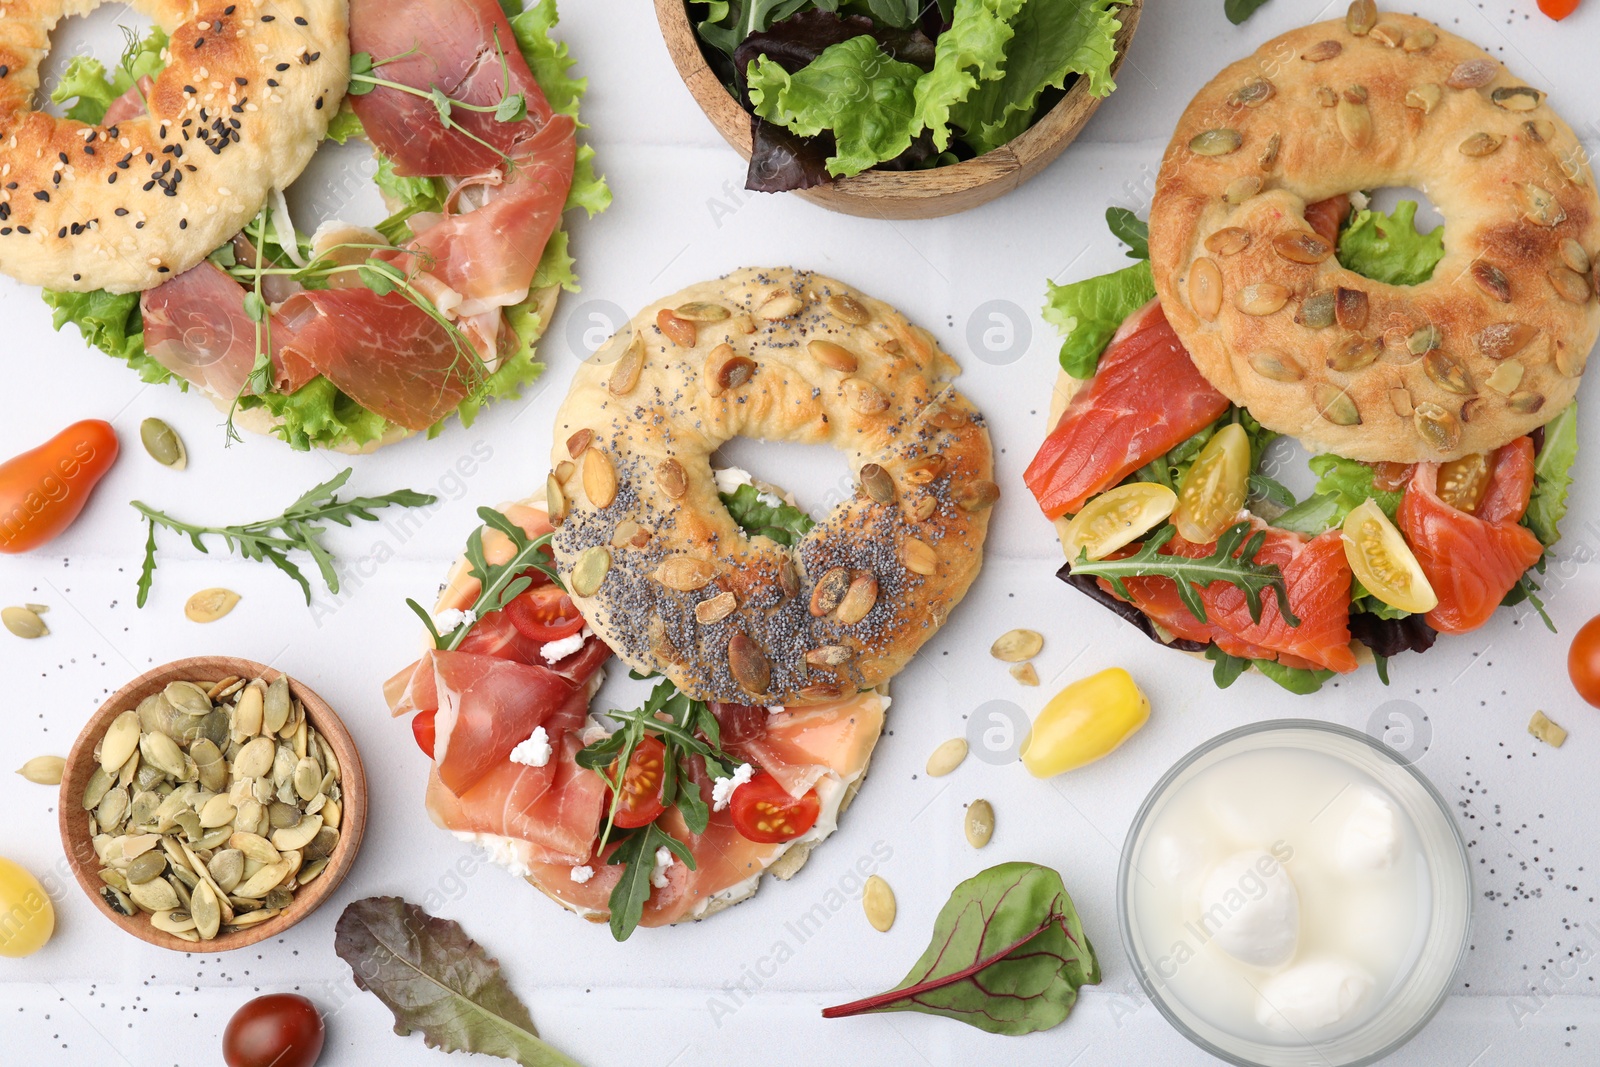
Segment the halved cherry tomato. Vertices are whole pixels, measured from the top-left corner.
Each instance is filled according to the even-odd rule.
[[[1479,505],[1486,495],[1491,478],[1490,456],[1483,453],[1475,453],[1440,464],[1437,483],[1437,495],[1446,504],[1468,514],[1476,514]]]
[[[585,624],[583,617],[575,607],[568,594],[553,584],[535,586],[515,598],[504,608],[508,618],[516,629],[528,639],[545,642],[556,641],[580,632]]]
[[[1421,614],[1431,610],[1438,604],[1438,599],[1417,559],[1398,530],[1375,501],[1370,498],[1347,515],[1342,530],[1342,539],[1347,559],[1356,577],[1369,592],[1387,605],[1410,613]]]
[[[419,747],[430,759],[434,758],[434,754],[436,739],[436,709],[421,711],[414,715],[411,723],[415,739]]]
[[[1600,707],[1600,615],[1585,624],[1575,636],[1569,649],[1568,664],[1569,676],[1579,696],[1589,704]]]
[[[1093,498],[1070,521],[1063,536],[1064,545],[1069,561],[1075,562],[1083,550],[1090,560],[1099,560],[1140,537],[1165,520],[1171,514],[1178,499],[1173,491],[1157,483],[1133,482],[1107,491]]]
[[[0,552],[15,553],[28,551],[50,541],[64,531],[78,517],[95,486],[113,465],[120,447],[112,425],[99,419],[76,422],[43,444],[0,464]]]
[[[1199,544],[1208,544],[1214,541],[1230,526],[1235,523],[1248,495],[1248,480],[1251,464],[1249,441],[1243,427],[1230,423],[1213,435],[1185,475],[1177,493],[1177,503],[1172,513],[1172,523],[1186,540]]]
[[[735,829],[748,840],[759,843],[777,843],[791,840],[804,834],[812,828],[820,813],[821,801],[815,788],[795,799],[772,775],[763,773],[737,788],[730,799],[730,811]]]
[[[622,793],[614,820],[616,827],[631,828],[646,826],[655,820],[665,809],[661,798],[667,749],[659,738],[647,736],[635,747],[622,780]]]

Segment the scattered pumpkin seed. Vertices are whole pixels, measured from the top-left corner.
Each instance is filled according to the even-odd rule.
[[[1547,717],[1543,711],[1535,711],[1528,725],[1528,732],[1537,739],[1556,748],[1561,748],[1568,736],[1568,731]]]
[[[59,785],[62,779],[66,760],[57,756],[38,756],[27,761],[16,773],[33,783],[44,785]]]
[[[893,925],[897,910],[895,895],[889,885],[881,876],[874,874],[867,879],[863,894],[863,908],[868,921],[872,927],[880,932],[887,932]]]
[[[930,777],[943,777],[953,772],[965,759],[969,751],[969,744],[964,738],[956,737],[944,742],[936,748],[927,761],[926,772]]]
[[[994,658],[1010,663],[1022,662],[1033,658],[1042,650],[1043,638],[1038,632],[1026,629],[1013,629],[1001,635],[991,646],[991,654]]]
[[[184,611],[187,618],[196,623],[208,623],[216,621],[231,612],[241,598],[239,594],[226,588],[215,587],[202,590],[192,595],[186,603]]]
[[[964,830],[967,841],[973,848],[980,849],[986,846],[992,838],[995,826],[994,810],[990,802],[982,798],[973,802],[968,806],[964,823]]]
[[[1009,670],[1014,679],[1024,686],[1036,687],[1041,683],[1036,669],[1032,663],[1021,663],[1012,665]]]
[[[169,425],[159,418],[152,417],[142,420],[140,428],[141,442],[149,455],[162,465],[174,470],[185,470],[187,462],[186,450],[181,438]]]
[[[37,612],[28,607],[7,607],[0,611],[0,621],[11,634],[24,639],[36,639],[48,635],[50,631]]]

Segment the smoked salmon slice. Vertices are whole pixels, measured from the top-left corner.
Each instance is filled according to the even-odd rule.
[[[1230,402],[1202,377],[1156,301],[1152,301],[1126,321],[1101,357],[1094,377],[1074,396],[1025,472],[1024,480],[1049,518],[1076,513],[1092,496],[1119,483],[1126,476],[1213,423],[1227,411]]]
[[[1308,541],[1295,532],[1266,527],[1267,537],[1255,561],[1278,565],[1283,572],[1291,609],[1301,622],[1294,627],[1283,617],[1275,595],[1263,595],[1260,623],[1252,621],[1244,592],[1227,582],[1214,582],[1199,593],[1207,616],[1202,623],[1182,603],[1174,580],[1163,577],[1137,577],[1124,580],[1133,604],[1175,635],[1194,641],[1213,642],[1228,654],[1245,658],[1275,660],[1287,666],[1319,668],[1345,673],[1358,667],[1350,645],[1349,615],[1352,575],[1338,530],[1330,530]],[[1203,557],[1215,551],[1213,545],[1198,545],[1176,536],[1159,550],[1164,554]],[[1101,581],[1102,588],[1114,593],[1108,582]]]
[[[1531,438],[1523,437],[1497,450],[1492,458],[1490,483],[1475,513],[1464,512],[1447,504],[1437,494],[1439,464],[1418,464],[1413,470],[1397,512],[1398,525],[1438,597],[1439,604],[1425,616],[1426,622],[1441,633],[1462,633],[1481,627],[1530,567],[1541,557],[1544,548],[1532,531],[1519,524],[1531,495],[1534,472],[1534,450]]]

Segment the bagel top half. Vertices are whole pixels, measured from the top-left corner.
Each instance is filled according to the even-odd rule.
[[[1438,461],[1493,449],[1549,421],[1571,401],[1600,326],[1595,259],[1600,255],[1600,200],[1582,146],[1537,88],[1526,84],[1480,48],[1417,17],[1371,12],[1358,3],[1349,18],[1291,30],[1223,71],[1188,105],[1163,159],[1149,220],[1151,262],[1163,309],[1205,378],[1272,430],[1294,435],[1312,449],[1367,461]],[[1349,191],[1408,185],[1425,191],[1444,217],[1444,256],[1429,280],[1415,286],[1387,285],[1345,270],[1304,218],[1305,206]]]
[[[950,382],[960,370],[929,335],[891,307],[827,277],[789,269],[745,270],[695,286],[649,306],[579,368],[556,420],[550,496],[556,562],[573,599],[594,630],[633,668],[663,673],[693,698],[752,704],[805,705],[878,685],[899,671],[963,596],[979,571],[990,510],[998,496],[986,423]],[[762,536],[746,537],[719,499],[710,461],[718,447],[737,436],[835,446],[848,460],[852,479],[838,487],[836,507],[791,548]]]
[[[149,90],[146,113],[110,126],[94,126],[33,110],[41,61],[50,49],[50,34],[61,17],[92,11],[99,0],[6,0],[0,15],[0,273],[57,290],[129,292],[150,288],[190,268],[232,237],[261,209],[271,190],[284,188],[303,170],[337,111],[349,78],[348,10],[346,0],[131,0],[130,5],[170,33],[167,65]]]

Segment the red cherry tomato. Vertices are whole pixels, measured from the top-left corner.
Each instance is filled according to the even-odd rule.
[[[749,840],[760,843],[776,843],[791,840],[804,834],[812,828],[820,814],[820,797],[814,789],[798,798],[791,797],[785,788],[770,774],[758,774],[755,778],[737,788],[729,801],[734,826],[740,834]]]
[[[415,739],[419,747],[430,759],[434,758],[434,754],[436,738],[436,709],[420,711],[414,716],[411,723]]]
[[[507,616],[515,628],[528,639],[544,642],[556,641],[580,632],[585,623],[569,596],[557,586],[552,584],[533,587],[512,600],[505,608]]]
[[[1600,707],[1600,616],[1596,616],[1584,625],[1573,638],[1568,654],[1568,671],[1573,685],[1580,697],[1591,705]]]
[[[238,1010],[230,1020],[223,1035],[223,1056],[228,1067],[312,1067],[320,1057],[325,1038],[324,1023],[315,1005],[305,997],[289,994],[271,994],[251,1000]]]
[[[654,737],[646,737],[635,747],[622,780],[622,794],[614,820],[616,826],[630,828],[646,826],[655,820],[665,809],[661,797],[666,755],[665,743]]]
[[[50,541],[64,531],[80,514],[96,484],[112,466],[120,448],[112,425],[100,420],[83,420],[68,427],[47,442],[0,465],[0,552],[23,553]]]
[[[1574,12],[1578,6],[1579,0],[1538,0],[1538,6],[1542,13],[1553,19],[1558,21],[1563,19]]]

